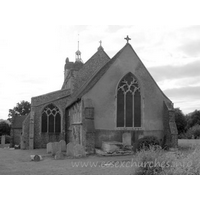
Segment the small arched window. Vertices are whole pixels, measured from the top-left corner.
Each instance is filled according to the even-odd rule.
[[[123,77],[118,86],[117,91],[117,127],[141,127],[141,97],[140,90],[137,79],[136,79],[132,73],[128,73],[125,77]]]
[[[42,114],[42,132],[44,133],[48,132],[53,133],[60,133],[61,131],[61,117],[60,112],[58,108],[52,104],[51,104],[47,106],[46,106],[43,111]]]

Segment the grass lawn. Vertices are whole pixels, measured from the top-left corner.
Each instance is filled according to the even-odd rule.
[[[122,166],[123,163],[132,159],[133,156],[107,157],[89,156],[85,158],[73,159],[67,158],[67,157],[63,160],[56,160],[51,156],[46,154],[46,149],[32,150],[20,150],[0,149],[0,175],[6,175],[10,174],[15,175],[45,175],[60,175],[64,174],[68,175],[83,174],[96,174],[94,175],[109,174],[113,175],[122,174],[130,174],[132,170],[129,166],[129,168]],[[43,160],[39,162],[35,162],[31,161],[30,156],[36,154],[43,155]],[[109,163],[112,162],[119,163],[117,168],[113,168],[109,167],[104,163]],[[90,166],[82,166],[79,164],[87,164]]]
[[[73,159],[67,158],[67,157],[63,160],[54,160],[54,158],[46,154],[46,149],[30,150],[18,150],[4,149],[0,149],[0,174],[3,175],[53,175],[84,174],[99,175],[103,174],[114,175],[125,175],[134,174],[134,170],[135,170],[134,166],[131,166],[131,162],[135,161],[137,159],[135,155],[124,156],[108,157],[89,156],[85,158]],[[179,140],[179,150],[182,154],[187,155],[191,154],[194,150],[193,151],[194,146],[200,145],[200,140]],[[43,160],[39,162],[34,162],[30,160],[30,155],[38,154],[43,156]],[[82,166],[86,164],[88,166]]]

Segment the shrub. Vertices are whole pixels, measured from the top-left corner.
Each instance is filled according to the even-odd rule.
[[[5,144],[7,144],[11,143],[11,136],[7,135],[5,135]],[[3,136],[0,136],[0,144],[1,142],[1,137]]]
[[[156,146],[154,147],[159,146],[160,146],[159,140],[155,137],[153,136],[146,136],[146,137],[139,139],[136,146],[136,150],[140,151],[140,150],[144,149],[146,150],[150,148],[152,146]]]
[[[188,130],[186,134],[187,138],[190,139],[194,138],[195,139],[199,139],[200,137],[200,125],[196,124],[196,125],[192,127],[189,129]]]
[[[199,175],[200,173],[200,162],[199,164],[200,156],[200,149],[198,145],[193,147],[193,151],[187,155],[183,156],[180,158],[176,160],[176,165],[172,168],[170,168],[165,172],[169,175]]]
[[[172,161],[176,159],[175,155],[168,154],[168,153],[160,148],[155,148],[155,146],[151,146],[148,150],[143,149],[139,152],[137,152],[136,157],[137,169],[136,167],[135,174],[138,175],[163,175],[167,174],[167,170],[171,165],[172,167]]]
[[[187,153],[183,153],[180,151],[172,152],[168,152],[151,146],[149,150],[144,150],[144,149],[139,152],[136,153],[136,160],[137,166],[135,170],[134,174],[139,175],[200,175],[200,149],[199,145],[197,145],[192,147],[192,152]]]
[[[192,139],[192,136],[187,134],[187,132],[183,133],[182,133],[178,135],[178,139]]]
[[[5,135],[5,143],[7,144],[11,143],[11,136],[7,135]]]

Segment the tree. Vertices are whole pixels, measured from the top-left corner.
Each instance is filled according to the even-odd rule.
[[[9,109],[9,113],[8,116],[10,120],[13,116],[17,115],[22,116],[22,115],[26,115],[30,112],[31,108],[31,104],[27,101],[23,101],[25,100],[21,101],[20,103],[17,103],[16,107],[12,108],[14,109]]]
[[[196,110],[195,111],[191,113],[186,116],[187,118],[187,129],[188,129],[196,125],[200,125],[200,111]]]
[[[10,124],[7,120],[1,120],[0,123],[0,136],[5,135],[10,135],[10,127],[11,129]]]
[[[187,125],[187,122],[186,117],[183,113],[179,108],[175,108],[174,111],[175,109],[175,120],[178,132],[179,135],[183,133],[185,133]]]

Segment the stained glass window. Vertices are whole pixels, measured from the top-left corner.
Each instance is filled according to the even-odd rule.
[[[120,82],[118,86],[117,93],[117,127],[141,127],[141,98],[140,89],[138,83],[136,79],[133,75],[132,73],[128,73]]]

